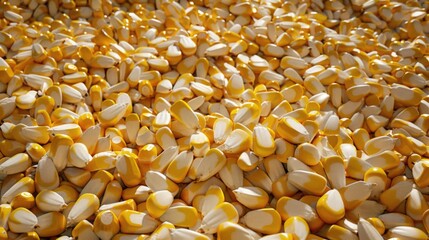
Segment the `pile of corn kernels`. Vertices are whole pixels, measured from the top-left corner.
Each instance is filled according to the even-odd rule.
[[[0,239],[175,239],[267,240],[286,239],[356,239],[371,240],[394,239],[427,239],[429,228],[429,40],[429,0],[290,0],[154,0],[0,0],[0,7],[0,201]]]

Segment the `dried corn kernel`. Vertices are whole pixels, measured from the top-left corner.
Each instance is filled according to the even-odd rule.
[[[0,20],[0,178],[1,185],[0,239],[76,238],[81,239],[344,239],[381,239],[385,238],[426,239],[428,235],[428,149],[429,110],[427,80],[429,76],[427,3],[423,1],[263,1],[183,1],[71,0],[27,1],[13,0],[0,3],[4,18]]]

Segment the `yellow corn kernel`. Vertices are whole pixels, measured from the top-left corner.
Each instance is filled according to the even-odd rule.
[[[371,221],[370,223],[370,219],[366,220],[361,218],[358,223],[358,234],[360,238],[365,239],[383,239],[381,235],[382,234],[384,233],[384,225],[381,233],[378,228],[374,226],[374,225]]]
[[[155,230],[159,223],[158,221],[147,214],[131,210],[126,210],[121,213],[121,214],[118,219],[120,224],[120,231],[123,233],[138,234],[149,233]]]
[[[35,230],[39,237],[51,237],[56,236],[62,233],[66,228],[66,217],[62,214],[59,212],[50,212],[48,213],[47,213],[37,217],[38,223]]]
[[[259,120],[259,119],[261,112],[260,108],[257,104],[250,102],[243,104],[241,108],[238,110],[233,119],[234,123],[240,123],[246,126]]]
[[[250,171],[254,169],[257,165],[259,162],[260,158],[257,156],[252,152],[243,152],[239,157],[237,161],[237,165],[244,171]]]
[[[137,206],[136,207],[136,202],[132,199],[128,199],[128,200],[117,202],[101,205],[98,211],[102,211],[111,210],[118,218],[124,210],[136,210]]]
[[[28,143],[26,146],[26,153],[29,155],[33,162],[37,162],[46,154],[46,150],[39,144],[35,143]]]
[[[123,155],[122,155],[117,159],[116,166],[118,171],[120,175],[122,180],[126,186],[131,187],[136,185],[140,183],[141,178],[141,174],[137,164],[137,158],[135,158],[127,154]]]
[[[13,76],[13,70],[9,67],[11,66],[0,66],[0,76],[2,76],[2,78],[1,78],[3,83],[8,83],[11,79]],[[4,62],[4,63],[8,64],[5,62]]]
[[[294,57],[288,56],[282,57],[280,65],[282,69],[291,68],[297,70],[306,69],[308,66],[308,64],[302,59]]]
[[[58,173],[55,164],[50,157],[45,157],[46,155],[39,161],[36,171],[34,182],[37,191],[46,190],[52,190],[58,187],[60,183],[60,181]]]
[[[10,214],[12,210],[12,206],[9,204],[1,204],[0,207],[0,227],[4,229],[5,231],[9,229],[8,224],[7,222]]]
[[[190,38],[185,36],[182,36],[179,40],[179,47],[182,53],[188,56],[191,55],[193,55],[196,51],[197,50],[195,42]]]
[[[191,135],[189,141],[190,147],[193,148],[193,152],[195,157],[201,157],[205,155],[209,150],[210,139],[207,136],[203,131],[197,131],[197,132]]]
[[[26,177],[25,178],[23,174],[14,174],[16,175],[11,175],[6,177],[3,182],[2,189],[1,188],[2,195],[1,202],[4,203],[10,203],[10,202],[15,196],[21,192],[27,192],[34,193],[35,188],[34,184],[34,180],[30,177]]]
[[[406,238],[419,240],[422,239],[427,239],[427,234],[421,230],[417,228],[413,227],[405,226],[399,226],[388,230],[387,234],[385,235],[389,237],[389,238],[393,238],[406,239]]]
[[[19,153],[5,160],[5,161],[0,164],[0,173],[5,174],[13,174],[25,171],[27,168],[31,166],[31,160],[27,154],[25,153]]]
[[[65,84],[61,84],[60,86],[61,90],[63,103],[78,103],[82,101],[83,99],[83,97],[81,93],[76,89],[70,86]]]
[[[262,157],[266,157],[274,153],[276,149],[276,147],[273,136],[270,133],[269,129],[266,128],[262,126],[256,126],[253,130],[253,150],[256,155]]]
[[[372,167],[372,165],[371,165],[364,160],[360,158],[356,157],[350,157],[347,167],[347,171],[348,175],[353,177],[357,179],[364,179],[364,175],[366,171]]]
[[[78,121],[79,126],[84,130],[88,129],[90,127],[95,125],[95,122],[92,114],[88,112],[86,112],[79,116]]]
[[[112,126],[119,122],[120,119],[125,115],[127,107],[127,106],[126,102],[121,104],[117,103],[102,110],[97,116],[98,121],[104,126]]]
[[[179,151],[179,147],[177,146],[171,146],[167,148],[160,154],[151,162],[151,169],[163,172],[168,166],[174,158],[178,155]]]
[[[276,181],[280,178],[284,176],[286,174],[285,170],[281,161],[279,161],[278,157],[273,155],[264,159],[263,164],[265,168],[267,174],[271,180],[272,182]]]
[[[122,199],[126,200],[131,199],[135,201],[136,203],[140,203],[146,201],[148,197],[151,193],[151,189],[149,187],[142,185],[134,187],[130,188],[127,188],[122,191]]]
[[[19,153],[21,153],[25,151],[25,144],[21,143],[17,141],[5,139],[0,142],[0,150],[4,156],[9,157],[11,157]]]
[[[310,233],[307,237],[308,240],[321,240],[325,238],[323,238],[318,236]],[[288,239],[287,237],[286,239]]]
[[[101,205],[109,204],[111,203],[118,202],[120,199],[122,195],[122,187],[118,181],[114,180],[110,181],[107,186],[101,202]]]
[[[22,135],[23,129],[27,127],[23,124],[16,124],[18,125],[14,125],[14,126],[11,130],[11,134],[16,137],[12,137],[17,141],[22,142],[27,142],[27,141]],[[48,137],[49,139],[49,136]]]
[[[201,224],[200,229],[206,233],[215,233],[217,230],[218,226],[222,223],[226,221],[231,221],[229,222],[237,223],[238,221],[238,213],[237,211],[232,204],[225,202],[220,204],[206,214],[203,218]]]
[[[15,219],[17,233],[8,228],[7,217],[0,218],[0,238],[21,239],[55,238],[59,234],[81,239],[214,239],[296,239],[345,238],[380,239],[384,238],[425,239],[426,235],[419,230],[429,225],[427,200],[429,139],[426,135],[429,125],[426,119],[429,108],[426,90],[429,62],[425,33],[427,29],[425,7],[411,1],[398,3],[354,1],[350,6],[339,1],[313,1],[309,4],[300,4],[296,1],[261,3],[196,0],[193,4],[164,1],[134,4],[119,0],[114,4],[107,0],[72,0],[52,1],[38,7],[39,1],[27,0],[24,7],[11,1],[4,2],[4,19],[0,20],[0,116],[1,123],[0,154],[1,203],[11,204],[14,210],[36,204],[27,220],[39,215],[38,225],[24,224]],[[256,218],[278,219],[279,214],[286,233],[279,233],[278,222],[267,226]],[[97,229],[106,217],[115,221],[113,231]],[[185,208],[184,220],[177,218],[175,208]],[[121,218],[127,210],[136,215]],[[362,15],[352,18],[353,11],[361,11]],[[156,218],[172,221],[161,224]]]
[[[303,86],[298,84],[293,84],[295,85],[292,85],[283,89],[282,89],[281,93],[285,99],[286,100],[290,103],[294,103],[299,101],[303,95],[304,94],[304,90]]]
[[[90,193],[94,194],[98,197],[100,198],[103,194],[107,186],[113,179],[113,175],[110,173],[104,170],[100,170],[93,174],[91,178],[85,185],[81,191],[81,195],[86,193]]]
[[[88,153],[92,155],[95,154],[95,150],[97,146],[97,142],[99,139],[101,132],[101,127],[98,125],[93,125],[95,126],[91,126],[84,131],[82,135],[77,141],[77,143],[81,143],[85,146],[86,146]],[[91,156],[91,160],[92,162],[92,158]],[[88,164],[90,161],[86,163]]]
[[[81,221],[76,225],[72,231],[72,236],[75,238],[93,239],[97,239],[98,238],[96,234],[95,234],[93,230],[93,226],[89,221],[85,220],[84,220],[82,221]]]
[[[52,123],[49,114],[44,110],[39,110],[36,114],[35,118],[39,126],[50,126]]]
[[[373,217],[375,218],[369,218],[368,217],[367,222],[369,222],[379,234],[383,234],[385,231],[385,226],[383,222],[382,223],[381,219],[377,218]],[[362,220],[364,219],[360,219],[360,221]]]
[[[92,172],[95,171],[102,170],[106,170],[114,168],[117,160],[117,156],[118,155],[113,152],[107,151],[103,151],[94,155],[91,161],[89,161],[85,168],[87,170]]]
[[[192,171],[196,181],[204,181],[208,179],[218,173],[226,163],[226,158],[222,151],[219,150],[215,148],[211,148],[213,149],[208,150],[204,156],[204,157],[198,165],[193,164],[191,167],[190,171]]]
[[[170,113],[166,110],[162,110],[164,111],[159,112],[156,116],[152,123],[154,128],[156,130],[161,128],[167,126],[169,127],[171,124],[171,117]]]
[[[183,151],[180,153],[171,161],[166,170],[166,176],[170,179],[178,183],[182,182],[186,177],[191,166],[193,160],[193,156],[192,152],[188,151]]]
[[[381,168],[385,170],[398,166],[399,162],[399,157],[392,151],[384,151],[384,152],[377,154],[369,156],[366,160],[366,162],[367,162],[372,165],[372,166]]]
[[[412,137],[420,137],[426,134],[425,133],[420,127],[419,127],[413,123],[412,122],[397,118],[394,118],[390,124],[392,128],[400,128],[404,130],[409,133]]]
[[[307,223],[303,218],[296,216],[287,219],[284,224],[284,232],[286,233],[290,233],[292,234],[294,239],[298,239],[303,240],[301,239],[306,239],[310,232],[309,227]]]
[[[422,96],[419,91],[418,92],[416,88],[409,88],[406,86],[397,84],[393,84],[391,88],[391,94],[396,102],[398,102],[405,105],[406,106],[414,106],[418,105],[422,98]]]
[[[74,166],[80,168],[85,168],[88,163],[88,162],[92,160],[92,157],[88,151],[87,147],[82,143],[74,143],[74,144],[70,146],[68,154],[68,163],[69,163]]]
[[[259,234],[238,224],[230,222],[225,222],[221,224],[220,223],[219,228],[217,233],[219,238],[219,239],[230,240],[235,239],[233,238],[238,237],[241,239],[245,239],[260,238]]]
[[[216,201],[220,200],[217,198],[213,198],[209,200],[206,204],[205,203],[206,197],[205,199],[205,194],[201,195],[198,195],[194,198],[192,202],[192,206],[197,209],[198,212],[202,212],[200,213],[205,216],[206,212],[203,213],[203,205],[213,207],[212,205],[216,206],[219,203]],[[214,186],[210,188],[214,188],[219,186]],[[223,198],[223,193],[222,196]],[[213,193],[213,190],[212,191]]]
[[[331,190],[330,190],[323,195],[317,202],[317,204],[316,209],[318,214],[323,221],[327,223],[334,223],[344,217],[345,213],[344,203],[343,202],[340,193],[335,189]]]
[[[404,214],[398,213],[386,213],[378,216],[379,220],[381,220],[385,228],[388,229],[398,226],[414,226],[415,223],[414,223],[413,219],[408,216]]]
[[[326,90],[325,88],[319,80],[315,77],[310,75],[304,79],[304,86],[310,93],[315,94],[322,92],[326,92]]]
[[[165,150],[171,147],[173,147],[177,146],[177,143],[172,132],[170,128],[166,126],[165,126],[158,129],[157,130],[155,134],[155,138],[157,142],[161,147],[161,148]]]
[[[428,150],[426,149],[425,148],[425,144],[419,140],[415,138],[411,137],[407,137],[408,140],[411,141],[413,150],[415,153],[423,155]]]
[[[275,209],[271,208],[261,208],[263,209],[254,210],[249,212],[244,216],[242,218],[243,223],[248,227],[253,230],[265,234],[274,234],[279,232],[281,228],[281,218],[279,214]],[[263,219],[266,221],[259,221]]]
[[[338,116],[341,118],[345,118],[343,117],[349,118],[359,110],[362,106],[364,102],[362,101],[364,100],[360,100],[355,102],[353,101],[349,101],[341,105],[338,109]],[[382,119],[384,120],[383,117]],[[384,125],[384,122],[383,123]]]
[[[159,58],[153,58],[155,59],[150,59],[146,62],[150,65],[151,69],[159,71],[163,73],[168,71],[169,69],[169,64],[167,60]]]
[[[238,202],[242,203],[245,206],[251,209],[256,209],[265,207],[268,202],[268,195],[263,189],[256,187],[240,187],[234,190],[233,191],[233,192]]]
[[[255,169],[251,171],[247,172],[244,173],[245,178],[251,185],[248,186],[254,186],[262,189],[268,193],[270,193],[272,188],[272,182],[273,182],[270,177],[266,172],[259,168],[260,169]]]
[[[163,238],[167,238],[170,237],[170,231],[175,229],[175,226],[172,224],[168,222],[163,222],[165,223],[161,223],[157,228],[151,235],[153,237]]]
[[[273,182],[272,187],[272,193],[274,196],[275,197],[279,199],[283,196],[288,196],[288,197],[292,196],[299,191],[299,190],[287,181],[288,175],[286,174],[284,175]]]
[[[67,205],[61,195],[60,195],[54,191],[50,190],[44,190],[37,194],[37,195],[35,199],[37,207],[41,210],[47,212],[64,210],[67,206]]]
[[[296,148],[295,144],[290,143],[285,140],[281,138],[277,138],[276,140],[275,138],[276,148],[276,152],[275,152],[281,162],[286,163],[288,158],[293,156],[294,152],[295,152]]]
[[[408,197],[411,192],[412,188],[412,182],[408,181],[403,181],[391,187],[385,191],[380,194],[380,202],[386,206],[388,211],[392,211],[404,200]]]
[[[21,207],[21,208],[14,209],[10,214],[8,220],[8,224],[10,231],[14,232],[15,233],[22,233],[29,232],[34,230],[38,223],[38,219],[36,215],[29,210]]]
[[[155,145],[153,144],[146,144],[139,150],[138,157],[139,163],[143,163],[142,164],[146,163],[150,163],[155,159],[158,154],[158,151]]]
[[[54,192],[58,193],[64,200],[65,203],[68,204],[72,202],[74,202],[78,199],[79,195],[78,191],[73,187],[69,185],[64,184],[54,190]]]
[[[9,139],[14,139],[14,134],[13,136],[14,129],[16,126],[15,124],[8,122],[6,122],[2,124],[1,127],[4,138]]]
[[[202,213],[203,217],[205,215],[211,210],[221,203],[224,202],[225,198],[224,194],[221,188],[220,187],[215,185],[210,187],[207,192],[204,196],[200,195],[201,196],[200,200],[202,201],[199,205],[198,202],[198,198],[194,199],[193,204],[198,205],[198,210]]]
[[[326,175],[331,186],[336,189],[340,189],[346,185],[345,166],[343,159],[339,157],[333,156],[325,159],[323,163]]]
[[[290,172],[288,176],[288,179],[294,186],[302,191],[316,195],[322,195],[326,190],[327,185],[327,180],[322,176],[316,173],[311,172],[302,170],[296,170],[291,172]]]
[[[380,193],[384,191],[386,189],[390,182],[384,170],[376,167],[372,167],[365,172],[364,179],[365,182],[375,184],[372,191],[372,195],[378,197]]]
[[[301,161],[310,166],[313,166],[319,163],[320,159],[320,155],[318,149],[313,145],[308,143],[304,143],[299,145],[298,146],[295,150],[295,152],[294,156]]]
[[[60,171],[64,169],[66,167],[67,163],[67,157],[70,147],[73,143],[73,141],[71,137],[65,134],[55,133],[55,129],[51,131],[55,134],[52,140],[52,144],[50,149],[48,152],[49,157],[51,158],[57,170]],[[69,128],[66,126],[63,133],[67,133],[68,130],[75,131],[76,131],[75,137],[77,138],[82,133],[79,126],[77,124],[77,128],[74,126],[69,126],[72,128]]]
[[[335,239],[345,239],[345,238],[349,239],[358,240],[359,238],[353,233],[349,230],[345,228],[341,227],[337,225],[333,225],[329,227],[326,233],[326,237],[328,238]]]
[[[259,239],[266,240],[275,239],[290,240],[294,239],[294,235],[291,233],[279,233],[275,234],[267,235]],[[310,238],[315,236],[316,235],[309,234],[307,238],[308,239],[316,239],[314,238]]]
[[[227,94],[232,98],[239,98],[244,91],[244,84],[243,79],[240,75],[234,74],[230,77],[230,79],[226,87]]]
[[[232,132],[233,124],[231,120],[227,118],[217,118],[214,123],[213,125],[214,135],[214,142],[220,144],[224,142],[230,134]]]
[[[102,96],[102,90],[99,85],[92,85],[89,91],[89,95],[92,103],[92,107],[93,107],[95,111],[99,111],[101,110]]]
[[[393,149],[395,143],[394,139],[391,138],[386,136],[383,136],[379,137],[373,138],[366,142],[363,150],[368,154],[371,155],[376,154],[380,152]]]
[[[116,235],[120,230],[119,222],[118,219],[115,214],[111,211],[107,210],[108,211],[103,211],[97,214],[97,215],[94,221],[93,232],[101,239],[112,239],[114,235]]]
[[[113,67],[113,66],[115,63],[115,59],[112,58],[112,57],[101,55],[96,55],[91,58],[90,63],[91,67],[98,68],[108,68]]]
[[[22,192],[20,193],[14,197],[10,203],[10,206],[13,208],[17,208],[21,207],[29,209],[33,208],[35,205],[34,195],[28,192]]]
[[[210,239],[209,237],[201,233],[187,229],[183,228],[178,228],[176,229],[171,229],[170,232],[170,236],[172,240],[177,240],[185,238],[193,239],[198,240],[206,240]]]
[[[19,238],[22,238],[34,240],[39,240],[40,238],[37,232],[35,231],[30,231],[32,232],[23,233],[19,235]],[[16,236],[12,236],[10,237],[14,237]],[[10,232],[9,232],[10,234],[12,233]]]
[[[412,169],[413,176],[415,180],[416,185],[420,187],[423,187],[428,185],[427,181],[425,177],[426,176],[428,171],[429,163],[427,160],[421,160],[414,164],[413,168]]]
[[[55,99],[48,95],[45,95],[38,98],[37,99],[34,106],[34,112],[36,113],[40,110],[46,110],[49,114],[54,110],[55,104]]]
[[[276,204],[276,210],[281,215],[282,220],[286,220],[294,216],[298,216],[301,217],[307,221],[311,230],[316,231],[322,227],[324,223],[320,219],[315,209],[314,209],[309,205],[303,202],[294,199],[289,197],[281,197]]]
[[[350,210],[355,208],[369,198],[371,194],[374,187],[374,185],[373,184],[362,181],[359,181],[352,183],[340,189],[339,190],[344,206],[346,210]]]
[[[28,109],[33,108],[36,101],[37,92],[32,90],[30,91],[28,91],[28,92],[18,96],[16,99],[16,106],[21,109]]]
[[[3,240],[7,240],[8,238],[8,234],[6,230],[2,227],[0,227],[0,239]]]
[[[80,196],[75,203],[66,217],[67,217],[67,226],[73,226],[82,221],[86,219],[96,212],[99,208],[100,205],[99,200],[97,196],[91,193],[85,193]]]
[[[428,223],[429,225],[428,219],[428,215],[429,211],[425,211],[422,217],[422,220],[424,227],[426,230],[426,232],[429,226]]]
[[[237,129],[232,131],[223,144],[218,147],[218,149],[222,151],[222,152],[234,154],[235,153],[239,153],[247,150],[248,149],[251,142],[251,138],[249,134],[241,129]]]
[[[191,227],[195,225],[200,217],[199,216],[196,209],[194,207],[188,206],[183,206],[177,205],[179,206],[172,206],[168,208],[166,212],[159,218],[162,222],[167,221],[178,227]]]
[[[167,190],[176,195],[179,190],[179,188],[174,182],[169,179],[163,174],[159,172],[153,171],[149,171],[147,172],[146,173],[146,179],[145,177],[146,185],[153,191]]]
[[[68,109],[63,107],[57,107],[51,114],[51,120],[57,123],[66,122],[68,121],[68,123],[76,123],[79,116],[71,110]],[[67,119],[67,121],[65,120],[62,119]]]
[[[280,136],[286,140],[292,143],[297,144],[303,143],[309,141],[309,133],[302,124],[293,118],[289,117],[283,117],[279,122],[277,127],[277,131]]]
[[[150,215],[155,218],[158,218],[162,216],[168,209],[171,205],[173,201],[173,196],[170,192],[166,190],[161,190],[163,191],[158,191],[153,193],[148,196],[146,203],[147,210]]]

